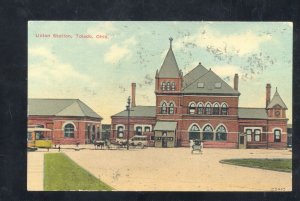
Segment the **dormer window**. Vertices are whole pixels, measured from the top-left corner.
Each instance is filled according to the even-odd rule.
[[[204,83],[202,82],[198,82],[198,83],[197,87],[200,88],[204,88]]]
[[[215,88],[221,88],[222,84],[221,86],[221,83],[215,83]]]

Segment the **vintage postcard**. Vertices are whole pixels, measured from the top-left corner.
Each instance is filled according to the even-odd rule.
[[[292,191],[292,60],[293,24],[288,22],[196,22],[168,21],[164,22],[122,21],[28,21],[28,123],[27,136],[28,142],[27,187],[28,191],[199,191]]]

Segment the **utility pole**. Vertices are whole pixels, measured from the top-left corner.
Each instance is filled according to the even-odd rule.
[[[128,125],[127,128],[128,126],[127,131],[127,150],[129,150],[129,141],[130,127],[130,97],[129,95],[127,102],[126,109],[128,113]]]

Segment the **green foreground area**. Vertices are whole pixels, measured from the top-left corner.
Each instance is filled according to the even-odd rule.
[[[98,179],[82,168],[64,154],[60,153],[49,153],[44,155],[44,191],[55,191],[78,190],[112,190],[112,188]]]
[[[290,159],[229,159],[225,160],[221,160],[220,163],[235,165],[249,167],[253,168],[257,168],[271,170],[285,172],[292,172],[292,160]]]

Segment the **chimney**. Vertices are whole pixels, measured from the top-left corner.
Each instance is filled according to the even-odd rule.
[[[266,109],[267,107],[268,106],[270,102],[271,90],[271,84],[267,83],[269,84],[266,84]]]
[[[136,87],[136,83],[132,83],[131,85],[132,95],[132,105],[130,106],[135,107],[136,106],[135,99]]]
[[[238,91],[238,82],[239,78],[238,74],[235,74],[234,79],[234,90]]]

